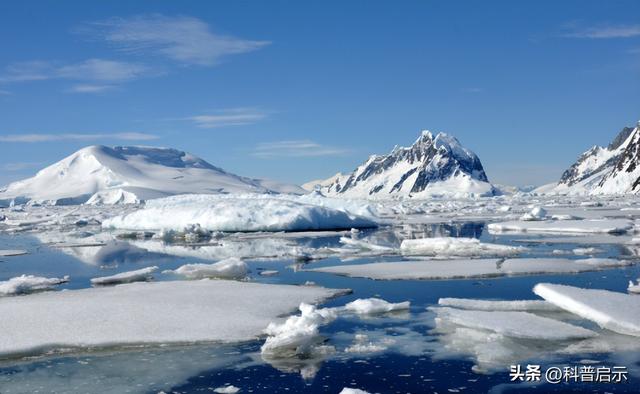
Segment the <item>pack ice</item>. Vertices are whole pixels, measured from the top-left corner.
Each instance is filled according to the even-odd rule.
[[[180,231],[197,223],[201,228],[211,231],[238,232],[257,231],[293,231],[346,229],[362,227],[374,227],[375,223],[370,219],[350,214],[344,211],[267,195],[244,194],[242,195],[181,195],[148,201],[144,208],[127,214],[108,219],[103,222],[103,227],[114,229],[143,230],[169,230]]]

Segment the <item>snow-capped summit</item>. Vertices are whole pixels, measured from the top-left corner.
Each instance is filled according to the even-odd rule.
[[[102,203],[106,204],[123,203],[132,203],[153,198],[185,193],[288,192],[303,192],[299,187],[243,177],[226,172],[202,159],[182,151],[166,148],[128,146],[109,147],[96,145],[83,148],[62,160],[38,172],[34,177],[12,183],[0,190],[0,203],[6,204],[12,201],[21,203],[29,201],[57,204]]]
[[[315,182],[315,187],[327,195],[363,198],[382,198],[405,197],[421,198],[440,195],[454,196],[491,195],[496,194],[496,189],[490,184],[479,159],[473,152],[462,146],[456,138],[445,133],[433,134],[425,129],[411,147],[396,147],[387,155],[374,155],[350,174],[338,174],[328,180]],[[305,185],[306,189],[312,187],[311,183]]]
[[[556,184],[543,186],[535,191],[547,193],[574,194],[614,194],[635,193],[640,191],[640,169],[635,170],[640,161],[639,151],[640,147],[640,123],[635,127],[625,127],[607,147],[594,146],[579,156],[578,160],[562,174],[560,181]]]

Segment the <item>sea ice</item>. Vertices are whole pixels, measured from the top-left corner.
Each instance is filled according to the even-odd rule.
[[[385,246],[373,244],[369,242],[362,240],[355,239],[346,237],[340,237],[340,243],[354,248],[372,251],[379,252],[385,252],[392,253],[396,251],[396,249],[392,247]]]
[[[543,283],[535,285],[533,291],[538,295],[556,306],[581,317],[595,322],[602,327],[621,334],[636,336],[640,336],[640,303],[637,296],[604,290],[592,289],[586,289],[563,285]]]
[[[239,392],[240,390],[241,389],[232,385],[227,385],[229,386],[222,386],[217,388],[213,390],[215,393],[224,394],[234,394]]]
[[[623,234],[633,229],[633,222],[626,219],[602,219],[600,220],[573,220],[551,221],[516,221],[493,223],[489,223],[488,228],[490,233],[513,232],[548,233],[596,233]]]
[[[70,278],[67,276],[61,278],[53,278],[39,277],[31,275],[20,275],[22,276],[12,278],[6,281],[0,282],[0,297],[5,296],[23,294],[40,291],[50,290],[61,284],[68,282]]]
[[[123,215],[114,217],[103,222],[105,228],[136,230],[181,230],[191,225],[198,224],[204,229],[211,231],[240,232],[255,231],[293,231],[349,229],[355,227],[375,227],[375,223],[369,219],[349,214],[340,210],[264,195],[243,194],[230,196],[222,195],[181,195],[148,201],[145,208]]]
[[[475,238],[436,237],[434,238],[412,239],[403,240],[400,247],[403,254],[408,255],[448,256],[470,257],[473,256],[512,256],[517,254],[526,250],[526,248],[521,247],[484,243]]]
[[[217,278],[220,279],[242,279],[247,276],[248,269],[247,264],[243,261],[237,258],[232,257],[212,264],[204,264],[200,263],[183,265],[174,270],[163,271],[163,273],[172,273],[184,276],[189,279]]]
[[[527,221],[537,221],[546,219],[547,215],[547,211],[544,208],[536,206],[537,207],[534,207],[528,212],[523,215],[520,220]]]
[[[457,260],[429,260],[389,262],[333,266],[309,269],[308,271],[331,273],[353,277],[360,277],[383,280],[412,279],[449,279],[495,277],[517,275],[555,273],[574,273],[592,271],[630,265],[630,261],[596,258],[581,259],[577,260],[557,258],[518,258],[516,259],[479,259]]]
[[[369,392],[359,389],[353,388],[344,387],[339,394],[370,394]]]
[[[408,301],[397,303],[391,303],[379,298],[370,298],[366,299],[358,299],[349,303],[344,306],[344,310],[354,313],[363,315],[370,314],[377,314],[386,313],[394,311],[407,310],[410,306],[410,302]]]
[[[545,301],[535,300],[514,300],[510,301],[496,300],[465,299],[459,298],[440,298],[438,304],[441,306],[453,307],[461,309],[484,311],[532,311],[536,312],[541,311],[559,311],[561,309],[552,304]]]
[[[263,284],[231,281],[201,280],[197,281],[142,282],[114,286],[36,294],[23,297],[0,298],[0,333],[0,356],[6,356],[40,353],[55,349],[123,346],[145,344],[175,344],[199,342],[235,342],[255,339],[269,323],[288,313],[301,303],[316,303],[344,292],[318,287]]]
[[[499,334],[515,338],[543,340],[564,340],[596,337],[596,333],[590,330],[556,320],[539,316],[528,312],[516,311],[487,311],[463,310],[445,307],[430,308],[435,311],[438,319],[445,319],[452,323],[462,326],[478,329],[491,331]]]
[[[159,269],[157,266],[148,267],[136,270],[124,272],[109,276],[93,278],[91,280],[91,285],[110,285],[144,281],[148,281],[152,279],[152,273]]]
[[[261,348],[262,357],[273,358],[286,358],[309,355],[320,342],[318,327],[327,324],[337,318],[337,314],[335,310],[330,308],[318,309],[311,305],[303,303],[299,306],[301,316],[291,316],[283,323],[270,323],[264,331],[268,336]]]
[[[0,250],[0,257],[6,257],[22,255],[27,254],[28,252],[24,250]]]
[[[628,292],[632,293],[636,293],[640,294],[640,279],[638,279],[637,282],[637,284],[635,284],[631,281],[629,281]]]

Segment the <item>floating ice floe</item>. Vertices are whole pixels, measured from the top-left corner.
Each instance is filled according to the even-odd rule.
[[[262,276],[274,276],[279,274],[279,271],[275,270],[263,270],[258,273]]]
[[[634,284],[633,281],[629,281],[629,285],[627,289],[629,293],[635,293],[640,294],[640,279],[638,279],[637,282],[637,284]]]
[[[117,216],[103,221],[103,227],[117,229],[140,230],[182,230],[188,226],[196,224],[209,231],[241,232],[254,231],[292,231],[348,229],[356,227],[375,227],[375,223],[369,219],[351,214],[344,211],[307,203],[264,195],[245,194],[241,195],[181,195],[148,201],[144,208],[125,215]]]
[[[540,300],[514,300],[510,301],[496,300],[465,299],[461,298],[440,298],[438,304],[441,306],[453,307],[461,309],[485,311],[559,311],[561,309],[548,302]]]
[[[353,388],[344,387],[339,394],[370,394],[369,392],[359,389]]]
[[[218,279],[241,279],[247,276],[248,270],[247,264],[243,261],[237,258],[232,257],[216,263],[210,264],[204,264],[200,263],[183,265],[176,269],[163,271],[163,273],[171,273],[181,275],[189,279],[217,278]]]
[[[514,338],[544,340],[564,340],[596,337],[596,333],[590,330],[556,320],[521,311],[489,311],[463,310],[445,307],[430,308],[437,313],[437,319],[445,319],[449,322],[462,326],[494,332],[498,334]]]
[[[261,348],[262,357],[273,358],[287,358],[297,356],[307,356],[312,352],[317,351],[317,346],[321,341],[318,330],[319,326],[327,324],[337,318],[337,314],[335,310],[331,308],[318,309],[311,305],[303,303],[299,306],[301,316],[291,316],[283,323],[270,323],[264,331],[269,336],[265,341]]]
[[[560,308],[577,315],[585,319],[593,321],[603,328],[622,334],[636,336],[640,336],[640,302],[636,296],[622,293],[595,289],[586,289],[563,285],[542,283],[536,285],[533,290],[537,295]]]
[[[548,233],[596,233],[623,234],[633,229],[633,222],[626,219],[603,219],[601,220],[573,220],[551,221],[516,221],[493,223],[489,223],[488,228],[490,233],[513,232]]]
[[[146,344],[174,344],[200,342],[235,342],[255,339],[270,322],[276,321],[284,314],[288,313],[301,303],[316,303],[345,292],[326,288],[284,285],[271,285],[231,281],[200,280],[202,281],[142,282],[115,286],[36,294],[24,297],[0,298],[0,328],[3,334],[0,338],[0,357],[39,353],[55,349],[72,349],[92,347],[111,347]]]
[[[573,253],[577,255],[592,255],[603,252],[601,251],[603,250],[596,248],[592,247],[589,247],[585,248],[576,248],[572,250]]]
[[[0,257],[6,257],[23,255],[29,253],[25,250],[0,250]]]
[[[232,385],[227,385],[229,386],[223,386],[216,388],[213,390],[215,393],[224,394],[234,394],[239,392],[240,390],[241,389]]]
[[[308,271],[332,273],[346,276],[385,280],[412,279],[452,279],[494,277],[517,275],[556,273],[575,273],[599,270],[630,265],[629,261],[611,259],[593,258],[575,260],[558,258],[519,258],[517,259],[480,259],[458,260],[433,260],[372,263],[353,265],[342,265],[308,269]]]
[[[544,208],[536,206],[532,208],[529,212],[525,213],[520,219],[520,220],[527,221],[536,221],[545,220],[547,216],[547,212]]]
[[[136,270],[119,273],[114,275],[94,278],[90,280],[91,284],[101,286],[135,282],[148,281],[152,279],[152,274],[159,269],[157,266],[148,267]]]
[[[50,290],[61,284],[66,283],[70,280],[68,276],[61,278],[53,278],[39,277],[31,275],[20,275],[22,276],[12,278],[6,281],[0,282],[0,297],[14,295],[31,293],[34,292]]]
[[[397,303],[391,303],[379,298],[369,298],[367,299],[358,299],[349,303],[344,306],[344,310],[354,313],[366,315],[367,314],[378,314],[404,310],[408,310],[410,306],[410,302],[408,301]]]
[[[403,240],[400,248],[403,254],[408,255],[447,256],[469,257],[474,256],[512,256],[527,250],[523,247],[484,243],[475,238],[436,237],[434,238],[412,239]]]

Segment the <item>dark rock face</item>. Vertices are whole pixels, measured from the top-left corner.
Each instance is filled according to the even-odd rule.
[[[589,150],[580,155],[577,161],[563,173],[558,184],[563,184],[568,186],[572,186],[594,175],[604,171],[609,171],[616,166],[619,162],[623,152],[614,154],[607,160],[595,166],[589,168],[583,164],[587,161],[595,157],[617,150],[629,137],[634,130],[632,127],[625,127],[606,148],[595,146]]]
[[[456,139],[443,133],[434,136],[429,132],[423,132],[416,142],[408,148],[396,147],[388,155],[380,156],[373,156],[365,163],[359,167],[340,186],[339,179],[327,188],[328,192],[346,193],[364,182],[376,182],[376,178],[380,178],[380,182],[369,189],[369,195],[379,193],[386,187],[388,193],[394,193],[403,190],[410,190],[410,193],[417,193],[423,191],[431,184],[464,174],[475,180],[483,182],[489,182],[483,167],[478,157],[472,152],[462,147]],[[392,186],[384,183],[385,174],[395,171],[400,171],[399,168],[405,168],[404,172]],[[410,186],[406,182],[413,182]]]
[[[625,149],[619,157],[612,170],[607,176],[603,178],[599,185],[600,186],[604,186],[609,179],[615,178],[624,173],[633,173],[637,168],[640,161],[640,132],[635,132]],[[629,192],[637,193],[640,189],[640,177],[636,176],[631,178],[631,184],[627,186]]]

